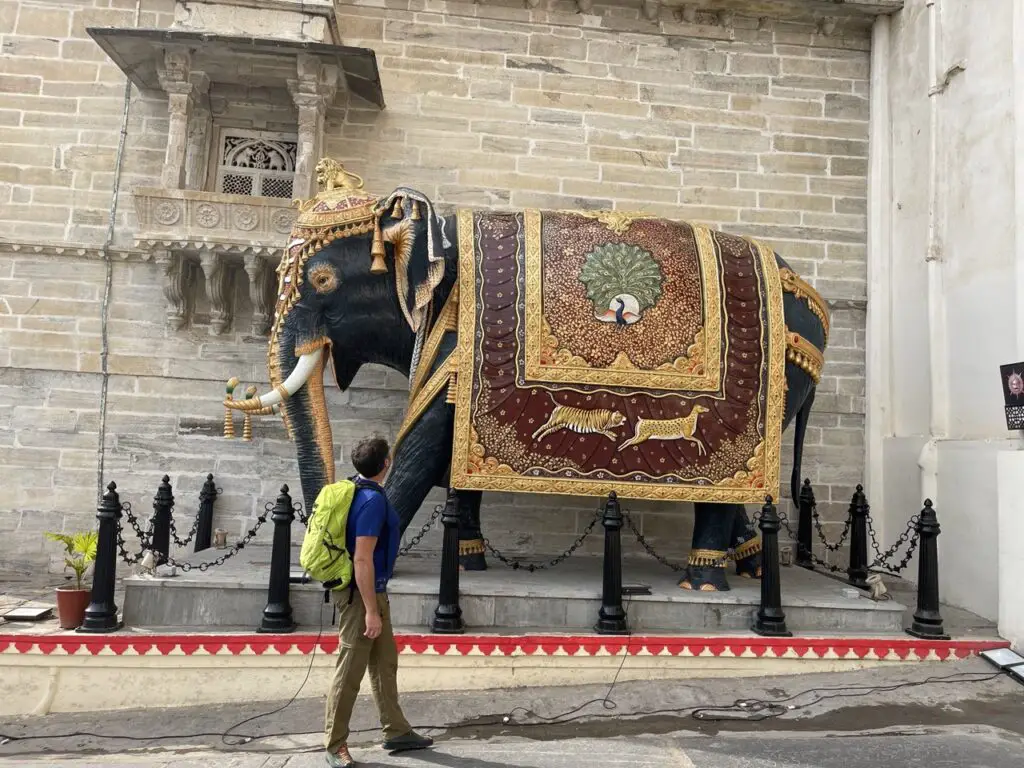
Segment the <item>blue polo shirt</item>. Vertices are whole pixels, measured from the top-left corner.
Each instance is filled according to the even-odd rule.
[[[360,487],[355,491],[349,513],[346,530],[346,546],[354,559],[355,553],[356,538],[360,536],[370,536],[377,537],[373,558],[375,575],[375,592],[380,593],[386,592],[386,586],[392,575],[400,544],[400,519],[380,485],[359,476],[358,481],[366,487]],[[353,577],[353,585],[357,588]]]

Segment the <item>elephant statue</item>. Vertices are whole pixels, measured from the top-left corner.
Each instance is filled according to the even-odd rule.
[[[400,516],[403,532],[432,488],[450,486],[456,409],[451,394],[445,396],[446,369],[457,355],[459,324],[449,300],[458,290],[460,270],[457,215],[441,217],[423,194],[402,186],[383,199],[364,191],[362,179],[326,157],[316,167],[320,194],[299,204],[298,219],[278,270],[279,296],[267,354],[272,390],[260,396],[225,400],[224,407],[256,414],[281,413],[296,448],[304,503],[310,510],[322,486],[335,480],[334,450],[324,391],[324,372],[329,366],[341,391],[347,390],[363,364],[382,364],[411,378],[411,402],[394,448],[393,465],[384,487]],[[824,359],[829,320],[826,304],[772,249],[765,250],[778,266],[786,336],[784,383],[779,363],[781,430],[795,421],[794,462],[791,484],[794,499],[798,494],[804,435]],[[703,591],[729,590],[726,572],[730,559],[740,577],[760,578],[760,540],[741,503],[696,502],[691,555],[678,583],[682,588]],[[460,490],[460,565],[467,570],[486,569],[480,519],[481,490]],[[619,296],[609,306],[604,319],[610,332],[636,321],[640,303]],[[701,430],[693,420],[681,435],[702,449]]]

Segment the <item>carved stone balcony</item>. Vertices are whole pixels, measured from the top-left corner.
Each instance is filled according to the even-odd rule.
[[[168,248],[198,250],[212,247],[229,252],[266,255],[279,254],[283,248],[295,219],[295,209],[290,200],[278,198],[223,194],[189,190],[138,187],[133,191],[138,223],[135,246],[145,250],[164,249]]]
[[[138,224],[134,245],[165,266],[168,323],[177,331],[190,321],[195,302],[193,293],[198,287],[198,273],[202,271],[207,296],[211,306],[211,327],[217,335],[230,329],[234,316],[232,301],[234,280],[246,274],[253,310],[252,335],[264,335],[269,328],[274,302],[274,269],[279,261],[295,218],[295,210],[288,199],[219,194],[199,191],[140,187],[133,191]]]

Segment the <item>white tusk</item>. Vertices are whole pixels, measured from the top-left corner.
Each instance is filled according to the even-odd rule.
[[[301,355],[295,368],[285,381],[282,386],[287,392],[289,397],[295,394],[307,381],[315,369],[323,352],[322,347],[315,351]],[[275,406],[282,402],[282,398],[276,388],[259,398],[262,407]]]

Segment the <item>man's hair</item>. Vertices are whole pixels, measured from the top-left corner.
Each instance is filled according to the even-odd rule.
[[[352,450],[351,458],[353,466],[363,477],[370,478],[374,477],[382,472],[390,449],[387,440],[378,436],[372,436],[360,440]]]

